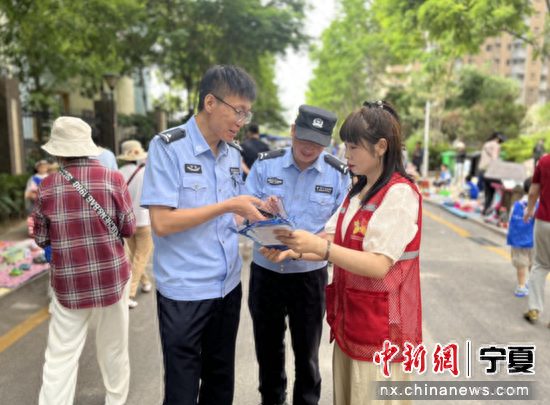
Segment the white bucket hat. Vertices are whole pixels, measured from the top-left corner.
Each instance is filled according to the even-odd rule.
[[[133,161],[142,160],[147,157],[147,152],[145,152],[140,142],[136,140],[129,140],[121,143],[121,150],[122,154],[116,157],[117,159],[127,161]]]
[[[54,122],[51,133],[50,140],[44,145],[41,148],[53,156],[70,157],[99,156],[100,152],[98,148],[92,140],[91,127],[80,118],[70,117],[59,117]]]

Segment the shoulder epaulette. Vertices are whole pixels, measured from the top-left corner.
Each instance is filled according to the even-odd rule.
[[[241,146],[233,142],[227,142],[228,146],[232,147],[236,149],[240,152],[244,151],[243,150]]]
[[[180,127],[176,127],[162,132],[158,134],[164,141],[164,142],[168,144],[184,138],[186,137],[186,131],[184,128]]]
[[[330,154],[325,154],[324,160],[327,163],[346,176],[349,172],[349,166],[337,158]]]
[[[266,152],[262,152],[258,154],[258,158],[260,161],[268,159],[276,158],[284,156],[286,152],[286,149],[279,149],[275,150]]]

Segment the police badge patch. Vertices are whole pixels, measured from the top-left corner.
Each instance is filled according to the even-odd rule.
[[[268,184],[278,186],[283,184],[283,180],[275,177],[270,177],[272,178],[268,178],[267,181]]]
[[[188,173],[198,174],[202,174],[202,167],[201,165],[193,164],[185,164],[185,172]]]
[[[329,187],[317,185],[316,184],[315,191],[318,193],[333,194],[333,187]]]

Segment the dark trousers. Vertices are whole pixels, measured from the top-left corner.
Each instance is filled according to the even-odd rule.
[[[235,348],[240,315],[242,292],[241,283],[233,291],[223,298],[195,301],[178,301],[167,298],[157,292],[157,306],[160,335],[163,353],[165,392],[163,405],[232,405],[234,390]]]
[[[480,192],[484,191],[484,183],[483,185],[484,180],[484,176],[485,170],[479,170],[477,176],[478,180],[477,185]]]
[[[287,377],[285,371],[285,347],[284,340],[287,314],[295,359],[295,380],[293,398],[293,405],[317,405],[321,395],[321,381],[318,354],[325,311],[325,301],[324,288],[327,283],[328,275],[326,267],[306,273],[286,274],[274,272],[252,263],[250,280],[249,307],[252,317],[257,359],[259,364],[259,389],[264,405],[282,404],[286,400]]]

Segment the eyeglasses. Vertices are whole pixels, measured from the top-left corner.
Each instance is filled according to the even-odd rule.
[[[248,124],[252,121],[253,113],[249,111],[249,112],[240,111],[226,102],[224,100],[213,94],[212,94],[217,100],[223,103],[231,108],[235,111],[236,115],[236,122],[239,123],[244,120],[244,124]]]

